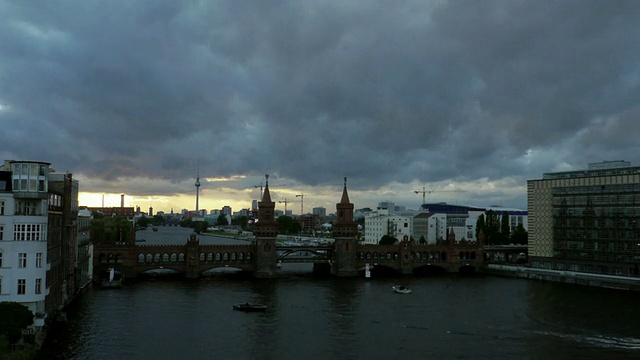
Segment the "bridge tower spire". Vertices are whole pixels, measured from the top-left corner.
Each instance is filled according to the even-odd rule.
[[[277,276],[277,263],[276,240],[279,228],[275,218],[275,203],[271,199],[268,182],[269,176],[268,174],[264,175],[266,179],[262,199],[258,204],[258,221],[255,223],[253,232],[256,239],[256,251],[254,260],[255,262],[255,271],[254,276],[258,278],[271,278]]]
[[[333,224],[334,246],[333,255],[331,263],[331,270],[332,274],[343,277],[352,276],[357,276],[357,270],[355,266],[356,258],[356,242],[355,238],[357,231],[357,224],[353,220],[354,204],[350,203],[347,188],[347,179],[345,176],[341,202],[336,204],[337,216]]]

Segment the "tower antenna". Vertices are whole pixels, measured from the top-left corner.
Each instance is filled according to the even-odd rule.
[[[200,181],[199,180],[199,161],[197,161],[197,178],[195,183],[196,191],[196,212],[200,211],[199,210],[199,189],[201,185]]]

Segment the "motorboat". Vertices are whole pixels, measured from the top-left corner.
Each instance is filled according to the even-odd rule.
[[[403,285],[392,286],[393,291],[397,293],[407,294],[411,293],[411,289]]]
[[[267,307],[266,305],[262,304],[256,304],[248,303],[249,302],[245,303],[237,304],[233,305],[233,309],[235,310],[247,312],[262,312],[266,311]]]

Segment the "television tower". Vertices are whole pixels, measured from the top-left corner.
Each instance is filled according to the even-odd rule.
[[[197,166],[197,179],[195,183],[196,191],[196,207],[195,209],[197,213],[199,210],[199,189],[201,185],[200,181],[199,180],[199,163]]]

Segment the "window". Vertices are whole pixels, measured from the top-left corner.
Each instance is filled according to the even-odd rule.
[[[5,201],[0,201],[0,215],[4,215],[5,213]]]
[[[42,292],[42,280],[41,278],[37,278],[35,281],[35,294],[41,294]]]
[[[18,279],[18,295],[24,295],[26,292],[26,279]]]
[[[0,294],[2,294],[2,277],[0,277]]]
[[[42,267],[43,253],[37,253],[36,256],[36,266],[37,268],[41,268]]]
[[[38,204],[36,201],[24,200],[18,200],[15,204],[15,214],[18,215],[39,215],[37,212]]]
[[[25,253],[19,253],[19,262],[18,267],[21,268],[26,268],[27,266],[27,254]]]
[[[0,225],[0,241],[4,240],[3,239],[4,227],[3,225]]]
[[[46,238],[44,235],[45,227],[43,224],[14,224],[14,241],[39,241]]]
[[[0,267],[1,269],[3,267],[3,263],[2,258],[3,260],[3,254],[1,250],[0,253]]]

